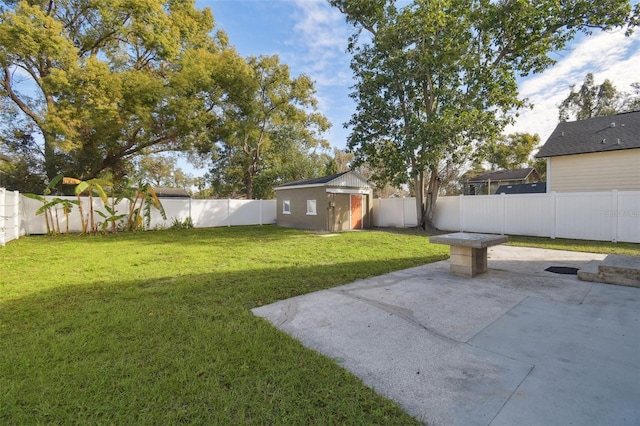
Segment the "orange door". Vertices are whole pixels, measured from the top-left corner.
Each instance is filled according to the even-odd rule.
[[[351,228],[349,229],[363,229],[362,222],[363,215],[362,202],[362,195],[356,194],[352,194],[350,198],[351,210],[351,216],[350,220]]]

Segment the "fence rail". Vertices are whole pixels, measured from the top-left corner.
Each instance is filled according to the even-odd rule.
[[[450,231],[484,232],[488,233],[640,243],[640,191],[610,191],[600,192],[459,196],[438,198],[434,219],[435,226],[440,229]],[[167,216],[165,221],[157,211],[152,210],[150,228],[166,228],[171,226],[174,220],[183,221],[190,217],[195,227],[209,227],[276,224],[276,200],[200,200],[163,198],[162,202]],[[43,234],[47,232],[44,216],[34,214],[43,203],[22,196],[17,192],[0,188],[0,246],[25,234]],[[412,227],[417,225],[416,198],[373,199],[373,225],[380,227]],[[79,209],[75,208],[69,216],[69,232],[81,232]],[[67,219],[59,210],[58,219],[62,233],[66,231]],[[128,212],[128,201],[123,201],[116,207],[120,213]],[[101,199],[94,199],[94,210],[104,210]],[[84,198],[82,203],[85,214],[89,211],[88,199]]]
[[[547,194],[514,194],[438,197],[434,218],[434,223],[437,228],[449,231],[461,231],[576,239],[640,243],[640,191],[614,191],[604,192],[549,193]],[[410,227],[416,225],[415,198],[404,199],[382,199],[374,203],[374,217],[376,226]]]

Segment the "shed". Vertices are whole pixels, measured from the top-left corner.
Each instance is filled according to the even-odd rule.
[[[570,122],[561,121],[535,157],[547,159],[547,191],[567,192],[625,190],[640,190],[640,111],[631,112]]]
[[[372,224],[372,205],[373,189],[366,179],[352,171],[349,171],[319,178],[302,180],[286,183],[275,188],[277,201],[277,226],[335,232],[370,228]]]

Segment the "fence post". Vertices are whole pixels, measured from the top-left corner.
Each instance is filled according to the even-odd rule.
[[[402,227],[405,228],[406,228],[406,214],[405,197],[403,197],[402,200],[402,216],[403,220]]]
[[[552,222],[552,228],[550,237],[551,239],[555,239],[556,238],[557,230],[557,193],[554,191],[551,192],[552,200],[552,215],[553,213]]]
[[[5,212],[6,192],[6,188],[0,188],[0,246],[5,246],[6,240],[6,223]]]
[[[259,206],[259,225],[262,226],[263,224],[263,200],[261,199],[262,200],[258,200]]]
[[[20,216],[19,212],[20,200],[20,195],[18,191],[14,191],[14,211],[13,216],[14,224],[16,235],[16,239],[20,238],[21,229],[20,231]]]
[[[228,227],[231,227],[231,222],[230,205],[231,199],[228,198],[227,201],[227,219]]]
[[[505,235],[506,229],[507,220],[506,207],[506,195],[504,192],[500,194],[502,202],[501,204],[502,206],[502,220],[501,231],[501,235]]]
[[[460,215],[459,224],[459,230],[460,232],[464,232],[464,209],[463,204],[464,198],[464,194],[460,194],[459,197],[459,217]]]
[[[618,231],[620,218],[620,214],[618,202],[618,190],[612,190],[611,209],[611,215],[610,215],[612,223],[612,242],[617,242]]]

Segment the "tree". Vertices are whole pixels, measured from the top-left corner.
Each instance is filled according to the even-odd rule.
[[[354,154],[338,148],[333,148],[333,158],[330,158],[327,164],[326,163],[325,175],[330,175],[345,172],[351,170],[351,164],[355,158]]]
[[[516,76],[541,71],[555,63],[548,53],[561,49],[580,31],[588,33],[594,28],[608,29],[636,23],[637,16],[630,17],[631,7],[628,1],[616,0],[599,1],[571,0],[561,4],[554,0],[527,1],[445,0],[415,0],[402,9],[397,8],[394,1],[372,0],[331,0],[331,4],[339,8],[356,30],[350,40],[349,49],[353,56],[351,64],[356,81],[352,95],[358,106],[349,123],[352,129],[347,146],[357,154],[357,162],[367,162],[380,171],[376,177],[399,185],[414,181],[419,225],[425,229],[433,229],[433,214],[441,183],[440,170],[448,163],[459,163],[476,144],[495,139],[511,120],[509,113],[527,105],[518,95]],[[359,37],[365,31],[367,38]]]
[[[582,85],[578,91],[574,91],[575,86],[572,86],[570,93],[560,106],[559,111],[559,121],[566,121],[573,117],[577,120],[581,120],[595,117],[613,115],[617,113],[622,107],[622,102],[621,95],[610,80],[606,79],[601,85],[597,86],[594,82],[594,77],[592,73],[588,73],[586,76]]]
[[[490,166],[492,170],[502,170],[515,169],[527,166],[530,162],[532,152],[540,142],[539,136],[526,133],[517,133],[506,136],[501,136],[494,140],[488,142],[479,148],[479,159],[487,162]]]
[[[140,156],[135,162],[134,167],[135,171],[130,173],[133,180],[147,182],[156,187],[164,187],[181,188],[187,190],[193,185],[195,181],[192,176],[184,172],[181,168],[177,167],[176,160],[174,157],[165,155],[156,154],[154,155],[148,155]]]
[[[195,10],[193,0],[59,0],[27,2],[6,0],[0,8],[0,96],[12,103],[21,114],[24,132],[31,127],[40,143],[45,174],[49,179],[61,172],[86,180],[108,172],[115,178],[125,174],[128,161],[140,153],[187,149],[216,125],[209,112],[216,108],[224,95],[224,86],[233,72],[221,73],[226,64],[235,64],[238,56],[230,47],[224,34],[209,35],[213,28],[213,18],[209,9]]]
[[[316,112],[315,87],[307,75],[291,78],[288,66],[280,63],[278,56],[248,57],[251,73],[245,77],[244,89],[232,93],[222,107],[222,124],[212,145],[200,150],[212,152],[213,166],[209,175],[216,192],[220,195],[238,196],[242,194],[248,199],[270,193],[273,186],[285,180],[293,174],[284,172],[293,170],[299,162],[313,156],[315,150],[328,148],[328,143],[321,136],[330,126],[327,118]],[[260,182],[260,194],[256,193],[256,182]]]
[[[614,115],[618,113],[634,111],[640,109],[640,83],[634,83],[631,85],[632,93],[619,92],[612,82],[606,78],[601,85],[596,85],[594,81],[594,77],[592,73],[588,73],[585,77],[582,85],[578,91],[575,91],[575,85],[571,87],[570,94],[563,101],[559,107],[559,121],[566,121],[570,119],[581,120],[596,117]]]

